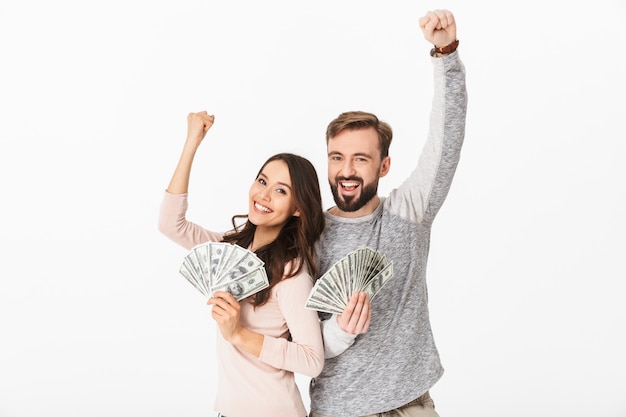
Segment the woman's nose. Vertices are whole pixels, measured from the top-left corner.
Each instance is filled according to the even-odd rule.
[[[268,201],[270,199],[270,195],[269,190],[265,189],[261,191],[259,195],[260,195],[261,199]]]

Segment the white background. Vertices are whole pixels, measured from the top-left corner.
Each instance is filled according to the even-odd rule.
[[[53,416],[212,416],[215,385],[214,326],[203,298],[176,271],[186,251],[159,234],[156,225],[161,198],[182,148],[188,111],[209,110],[217,119],[197,157],[191,181],[189,218],[214,230],[227,230],[232,214],[245,212],[248,187],[263,160],[277,151],[299,152],[312,160],[320,173],[326,208],[332,203],[326,182],[324,133],[327,123],[342,111],[360,109],[374,112],[394,127],[391,174],[380,183],[384,195],[412,171],[426,134],[433,84],[427,44],[416,23],[426,10],[445,7],[455,12],[470,97],[465,146],[452,190],[434,226],[429,267],[430,306],[434,331],[446,373],[432,391],[440,416],[626,416],[625,209],[625,82],[626,6],[623,1],[550,2],[325,0],[313,2],[274,1],[0,1],[0,237],[0,417]],[[298,378],[308,407],[307,377]]]

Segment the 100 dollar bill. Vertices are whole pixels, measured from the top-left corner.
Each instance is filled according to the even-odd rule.
[[[219,291],[225,291],[231,293],[237,301],[241,300],[254,294],[268,287],[269,287],[269,281],[266,273],[265,268],[260,268],[238,277],[234,280],[228,282],[224,282],[212,288],[212,292]]]

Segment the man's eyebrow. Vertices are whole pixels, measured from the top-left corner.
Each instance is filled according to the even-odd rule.
[[[358,152],[352,155],[353,156],[360,156],[370,158],[372,158],[372,155],[368,153],[364,152]],[[343,156],[344,154],[338,151],[331,151],[327,153],[329,154],[327,155],[341,155]]]

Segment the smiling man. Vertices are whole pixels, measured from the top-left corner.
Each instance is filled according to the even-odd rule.
[[[324,272],[345,255],[359,247],[367,246],[388,257],[393,263],[394,275],[377,294],[371,305],[365,293],[355,293],[342,315],[321,314],[326,360],[322,373],[310,382],[311,417],[342,417],[390,415],[404,417],[429,417],[438,416],[428,392],[444,373],[431,330],[427,300],[426,269],[432,224],[448,193],[457,166],[464,137],[467,100],[464,68],[457,51],[456,25],[453,14],[446,10],[435,10],[427,13],[419,22],[425,38],[435,46],[431,51],[434,74],[434,95],[428,136],[414,172],[386,197],[378,197],[378,183],[390,170],[389,146],[392,140],[392,128],[371,113],[359,111],[342,113],[328,125],[326,136],[328,159],[328,179],[336,205],[325,212],[326,228],[316,248],[320,272]]]
[[[363,112],[351,112],[343,114],[329,125],[327,132],[328,164],[328,174],[329,182],[334,199],[337,206],[330,209],[330,213],[345,217],[357,217],[373,212],[380,202],[377,194],[379,178],[385,176],[389,170],[390,164],[388,149],[392,135],[391,128],[385,123],[379,122],[375,115]]]

